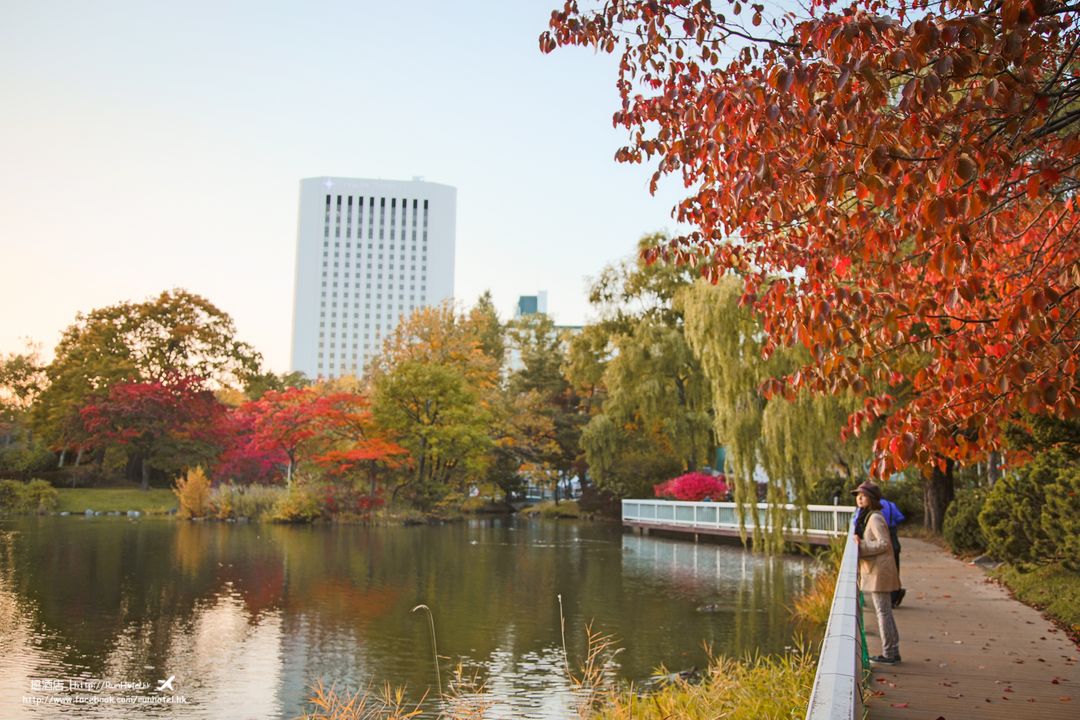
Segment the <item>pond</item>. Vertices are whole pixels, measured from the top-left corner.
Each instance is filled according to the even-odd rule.
[[[311,684],[317,680],[347,688],[403,684],[414,701],[436,685],[427,615],[410,611],[421,602],[432,609],[444,684],[458,664],[485,686],[489,717],[563,718],[572,715],[575,698],[565,673],[558,595],[562,600],[569,665],[575,670],[586,652],[586,626],[612,637],[619,648],[612,671],[619,679],[641,682],[661,664],[674,671],[707,664],[706,643],[714,653],[781,652],[794,641],[787,608],[804,583],[805,560],[792,557],[766,558],[730,545],[699,544],[625,534],[617,525],[489,518],[439,526],[374,528],[328,525],[310,527],[209,523],[115,517],[41,517],[0,520],[0,718],[292,718],[302,714]]]

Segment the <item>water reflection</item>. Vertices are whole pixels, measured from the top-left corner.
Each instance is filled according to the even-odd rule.
[[[294,527],[93,518],[27,518],[0,522],[0,717],[77,717],[288,718],[300,713],[309,684],[318,678],[350,687],[386,682],[408,685],[417,699],[434,681],[427,622],[408,611],[419,602],[432,607],[446,676],[459,659],[485,683],[492,702],[489,717],[565,717],[574,700],[564,677],[557,594],[562,593],[571,664],[585,656],[585,624],[615,636],[622,648],[616,671],[624,679],[642,679],[661,663],[675,670],[705,663],[704,642],[720,653],[777,652],[792,641],[785,604],[802,581],[802,562],[749,555],[738,548],[623,535],[616,526],[488,520],[425,528]],[[149,694],[170,675],[188,704],[169,707],[32,707],[22,704],[33,679],[101,678],[150,683]],[[716,612],[696,611],[708,602]]]

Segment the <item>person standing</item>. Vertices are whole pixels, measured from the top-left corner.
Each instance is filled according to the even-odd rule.
[[[891,593],[899,589],[900,584],[887,521],[882,513],[882,490],[873,482],[863,482],[854,492],[858,511],[853,532],[858,546],[860,590],[869,598],[875,610],[882,646],[881,654],[870,658],[871,662],[892,665],[900,662],[899,635],[893,616]]]
[[[881,502],[881,511],[888,525],[894,558],[899,574],[901,545],[898,534],[898,525],[906,520],[905,516],[896,504],[882,497]],[[897,590],[891,593],[891,601],[893,609],[899,607],[906,594],[906,589],[902,586]],[[851,524],[853,528],[859,516],[857,512],[852,516]]]
[[[896,504],[882,497],[882,513],[886,520],[889,530],[893,553],[899,579],[900,555],[901,547],[898,534],[898,525],[906,519],[904,515]],[[891,603],[893,608],[899,607],[907,593],[900,580],[901,587],[891,593]]]

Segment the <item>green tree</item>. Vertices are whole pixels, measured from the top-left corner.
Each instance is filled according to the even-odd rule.
[[[271,371],[267,371],[254,374],[245,379],[243,390],[247,400],[258,400],[268,391],[282,392],[290,388],[305,388],[311,385],[312,381],[301,371],[293,371],[285,373],[275,373]]]
[[[498,317],[490,290],[486,290],[478,299],[476,304],[469,310],[466,316],[466,323],[472,330],[478,340],[480,349],[501,368],[505,360],[505,327]]]
[[[24,352],[8,354],[0,358],[0,471],[9,475],[29,476],[51,467],[54,461],[52,455],[31,429],[31,413],[33,405],[45,385],[44,369],[36,346],[30,344]]]
[[[592,416],[582,432],[581,443],[590,471],[598,485],[624,496],[647,494],[653,484],[667,478],[668,473],[694,469],[708,459],[712,447],[709,391],[700,365],[689,349],[683,330],[683,313],[674,301],[677,294],[692,282],[692,272],[686,267],[676,268],[662,263],[646,264],[639,259],[607,267],[590,288],[590,301],[602,318],[573,339],[567,369],[573,384],[587,397]],[[639,244],[639,252],[667,241],[663,234],[644,237]]]
[[[516,319],[508,326],[508,335],[520,366],[511,373],[508,380],[508,391],[512,397],[531,397],[538,413],[546,418],[551,430],[550,441],[538,459],[539,464],[552,470],[559,482],[556,486],[556,502],[559,498],[557,488],[559,483],[564,484],[576,474],[584,481],[583,462],[581,447],[581,429],[588,417],[582,413],[582,400],[564,373],[563,368],[567,363],[568,333],[558,331],[550,317],[541,312]],[[528,435],[538,436],[535,430]]]
[[[450,491],[483,479],[493,442],[491,431],[494,407],[499,390],[500,363],[486,351],[478,328],[486,327],[491,316],[484,313],[485,323],[476,322],[476,315],[464,315],[448,303],[435,307],[419,309],[400,323],[371,367],[372,407],[376,423],[387,431],[409,454],[409,464],[397,472],[393,499],[404,493],[422,507],[428,507]]]
[[[33,426],[51,446],[59,450],[62,467],[67,450],[74,447],[81,452],[87,440],[78,411],[93,399],[103,397],[116,382],[163,382],[174,376],[202,378],[213,386],[240,386],[259,370],[260,356],[247,344],[236,340],[236,329],[231,317],[202,297],[181,289],[175,289],[143,302],[124,302],[78,315],[75,322],[65,330],[54,354],[54,359],[45,369],[47,385],[33,408]]]
[[[516,392],[505,385],[493,407],[491,429],[492,445],[484,477],[485,483],[500,488],[508,502],[512,494],[519,491],[527,479],[535,481],[542,477],[557,477],[555,466],[559,453],[554,422],[544,398],[536,391]]]

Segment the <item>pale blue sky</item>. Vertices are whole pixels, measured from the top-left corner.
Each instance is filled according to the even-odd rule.
[[[25,337],[42,342],[47,355],[76,312],[181,286],[204,295],[235,318],[241,338],[257,346],[271,369],[287,369],[299,179],[325,175],[407,179],[415,175],[458,187],[456,297],[470,304],[488,287],[505,317],[520,294],[549,290],[549,309],[559,323],[580,323],[587,318],[586,278],[631,251],[641,233],[675,227],[669,215],[680,188],[668,187],[661,198],[648,197],[646,168],[616,165],[612,157],[626,135],[610,125],[616,103],[614,59],[577,48],[541,56],[536,40],[557,0],[488,0],[472,2],[159,2],[148,0],[0,0],[0,240],[6,272],[0,288],[0,352],[19,350]]]

